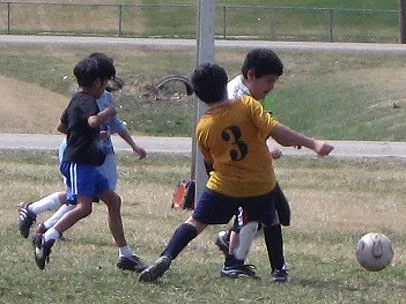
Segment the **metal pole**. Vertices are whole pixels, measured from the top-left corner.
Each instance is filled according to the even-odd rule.
[[[118,8],[118,36],[121,37],[122,35],[122,5],[119,5]]]
[[[199,0],[198,22],[197,41],[197,65],[208,62],[214,62],[215,25],[216,9],[216,0]],[[192,139],[193,151],[192,162],[192,166],[194,166],[194,176],[196,183],[195,202],[197,203],[204,189],[207,180],[207,176],[204,164],[204,159],[197,146],[195,135],[193,131]],[[208,109],[207,105],[203,103],[196,98],[197,105],[196,122]]]
[[[10,34],[10,29],[11,31],[10,25],[11,21],[10,20],[10,2],[7,2],[7,34]]]
[[[227,20],[226,17],[226,6],[223,6],[223,38],[225,39],[227,35],[227,31],[226,24]]]
[[[329,38],[330,42],[333,42],[333,13],[334,13],[333,9],[330,9],[330,20],[329,24],[330,22],[329,26],[330,24]]]
[[[406,44],[406,0],[400,0],[399,18],[400,30],[400,43],[402,44]]]

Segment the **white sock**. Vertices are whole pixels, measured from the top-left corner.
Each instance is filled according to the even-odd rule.
[[[49,241],[50,240],[55,240],[55,241],[59,239],[60,235],[60,234],[56,229],[52,228],[51,228],[45,232],[44,237],[45,242]]]
[[[76,205],[69,205],[63,204],[52,216],[45,221],[44,220],[43,224],[45,227],[47,229],[51,227],[66,213],[76,207],[74,206]]]
[[[119,248],[119,256],[122,257],[122,256],[129,257],[133,256],[133,253],[131,249],[127,246],[124,246]]]
[[[235,258],[239,259],[240,260],[246,260],[250,248],[257,232],[258,224],[258,222],[249,222],[241,228],[239,235],[239,245],[234,254]]]
[[[33,203],[28,206],[29,210],[33,212],[34,214],[38,215],[46,211],[52,210],[57,208],[61,206],[61,202],[60,201],[59,196],[62,192],[56,192],[54,193],[49,195]]]

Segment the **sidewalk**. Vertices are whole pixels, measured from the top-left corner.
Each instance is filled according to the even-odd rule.
[[[328,141],[336,147],[330,156],[345,157],[406,157],[406,142],[391,142],[369,141]],[[18,134],[0,133],[0,151],[28,150],[47,151],[57,151],[60,143],[63,137],[59,135],[29,134]],[[161,137],[133,136],[137,144],[145,148],[148,153],[155,153],[185,155],[191,155],[192,151],[192,142],[191,138],[175,137]],[[284,155],[288,156],[299,155],[315,155],[314,152],[304,148],[299,150],[292,148],[280,147]],[[113,136],[113,141],[115,145],[117,153],[131,152],[130,148],[122,139],[117,136]]]

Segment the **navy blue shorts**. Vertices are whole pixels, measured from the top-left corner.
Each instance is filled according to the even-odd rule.
[[[273,191],[274,195],[275,203],[275,208],[278,214],[280,224],[284,226],[290,226],[290,220],[291,216],[290,207],[289,203],[287,199],[279,185],[277,185]],[[232,230],[238,233],[242,227],[246,224],[251,221],[249,214],[246,214],[245,210],[241,207],[238,214],[235,218]]]
[[[196,207],[193,212],[192,217],[196,220],[204,224],[225,224],[229,222],[233,216],[239,215],[239,207],[243,208],[245,216],[251,221],[257,221],[266,226],[270,226],[273,222],[275,218],[275,204],[276,196],[274,191],[264,195],[254,197],[236,198],[232,197],[210,190],[206,188],[203,193]]]

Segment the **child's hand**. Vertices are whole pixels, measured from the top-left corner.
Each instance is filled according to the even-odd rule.
[[[111,105],[110,104],[107,108],[102,111],[103,112],[104,112],[106,116],[110,118],[116,115],[117,114],[117,110],[116,110],[115,106]]]
[[[314,150],[317,154],[321,156],[325,156],[329,154],[334,148],[334,147],[326,142],[322,141],[320,141],[316,140]]]
[[[136,147],[132,150],[139,155],[139,159],[141,159],[145,158],[147,154],[145,150],[146,149],[144,149],[140,147]]]
[[[281,150],[280,150],[277,148],[273,146],[269,147],[269,150],[273,159],[278,159],[283,155]]]

